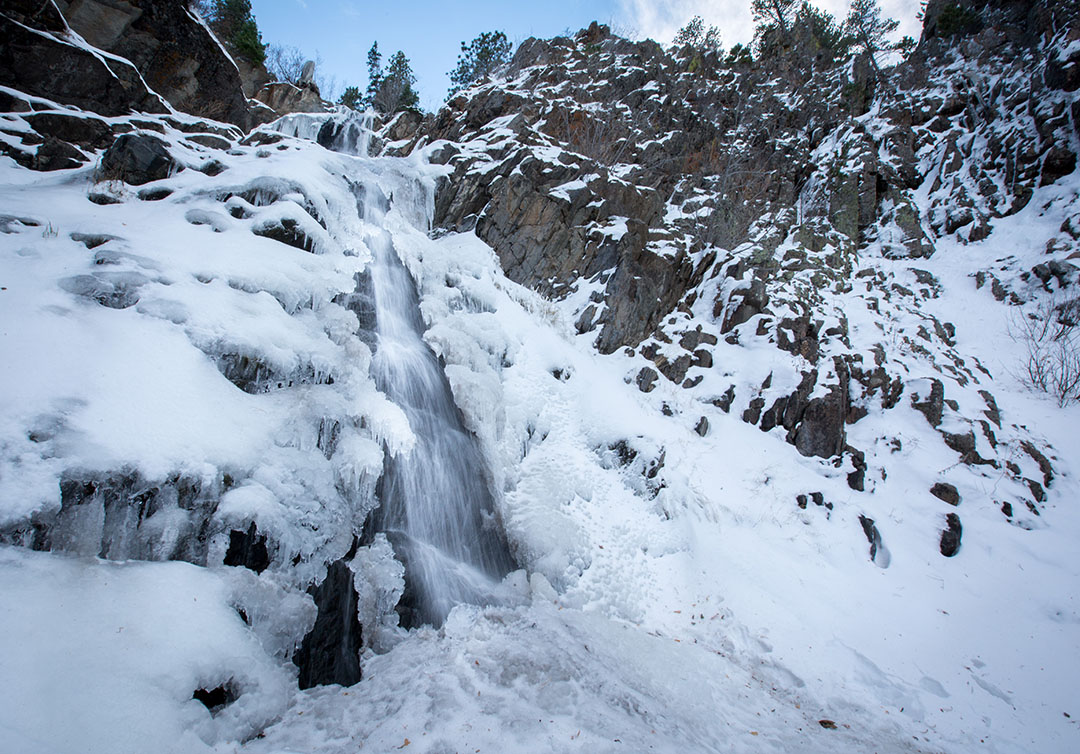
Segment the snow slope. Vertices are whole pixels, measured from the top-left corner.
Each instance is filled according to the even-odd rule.
[[[697,393],[664,381],[646,394],[633,381],[647,359],[627,349],[602,357],[574,326],[579,300],[550,301],[506,279],[492,250],[470,233],[429,237],[433,185],[443,169],[422,159],[352,158],[295,138],[212,151],[163,124],[171,150],[190,167],[154,185],[172,193],[151,202],[126,185],[99,185],[91,167],[38,175],[0,157],[0,356],[0,519],[6,544],[0,550],[0,667],[6,680],[0,712],[1,748],[14,752],[261,751],[637,751],[1066,752],[1076,750],[1080,668],[1075,461],[1079,410],[1027,392],[1013,374],[1021,346],[1008,336],[1006,310],[968,276],[973,258],[1037,258],[1078,199],[1075,177],[1038,190],[1025,210],[998,221],[982,242],[939,241],[937,254],[918,263],[937,279],[940,292],[922,305],[956,325],[956,351],[984,365],[1011,442],[1031,436],[1054,447],[1056,477],[1038,511],[1006,521],[993,498],[1004,472],[959,467],[933,427],[906,402],[852,426],[880,478],[867,496],[850,489],[846,473],[700,398],[735,381],[742,396],[772,371],[774,347],[720,341]],[[387,234],[417,282],[430,345],[443,358],[458,407],[485,451],[500,517],[521,570],[507,576],[503,604],[456,607],[443,627],[403,631],[393,624],[402,571],[380,538],[348,555],[357,582],[366,647],[360,684],[296,692],[291,657],[316,616],[307,587],[348,552],[373,505],[384,453],[410,453],[413,438],[401,411],[376,390],[368,372],[371,353],[347,296],[358,292],[372,234]],[[97,498],[65,507],[64,489],[122,474],[148,504],[136,523]],[[260,574],[222,564],[231,533],[253,522],[268,536],[270,565]],[[924,492],[947,476],[963,494],[964,540],[955,558],[937,552],[946,504]],[[855,293],[832,300],[850,319],[853,338],[887,323],[900,338],[913,336],[911,321],[877,319]],[[254,234],[284,220],[303,230],[315,253]],[[359,218],[356,202],[378,201],[375,185],[391,208],[379,228]],[[219,685],[240,696],[213,713],[191,697]],[[910,275],[907,263],[868,252],[862,264],[885,275]],[[859,516],[873,517],[884,546],[873,561]],[[34,523],[52,526],[52,553],[12,546],[37,544]],[[213,177],[194,169],[212,157],[227,168]],[[684,324],[717,327],[696,309]],[[103,190],[119,201],[102,206],[87,197]],[[823,504],[797,505],[798,496],[816,492]]]

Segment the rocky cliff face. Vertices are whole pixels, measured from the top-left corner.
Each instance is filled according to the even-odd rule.
[[[1009,510],[1038,512],[1043,476],[1023,430],[999,421],[983,365],[957,350],[955,326],[934,312],[939,283],[922,261],[989,236],[995,219],[1020,212],[1036,187],[1050,184],[1076,169],[1077,133],[1076,72],[1080,53],[1073,9],[1054,3],[967,3],[964,28],[941,28],[942,2],[928,5],[925,36],[910,59],[882,73],[864,57],[835,64],[811,33],[798,34],[789,48],[751,65],[724,66],[713,56],[620,39],[598,24],[571,37],[523,42],[504,78],[462,92],[404,142],[399,133],[389,149],[400,152],[428,143],[450,170],[436,197],[436,223],[447,229],[472,229],[496,250],[508,277],[565,302],[581,333],[594,332],[596,349],[645,357],[636,383],[647,392],[663,379],[794,444],[803,455],[834,459],[855,491],[870,490],[885,479],[883,452],[852,439],[865,416],[913,406],[939,431],[944,452],[955,453],[962,464],[999,469],[1011,481]],[[1073,220],[1052,237],[1042,260],[986,260],[970,271],[974,285],[1014,302],[1033,300],[1051,287],[1076,295],[1078,247]],[[740,359],[739,353],[771,353],[755,384],[717,385],[714,369]]]
[[[228,123],[244,129],[266,120],[251,112],[238,67],[183,0],[72,0],[49,0],[43,3],[15,0],[0,10],[0,22],[3,26],[3,44],[0,48],[1,79],[19,91],[107,116],[123,115],[132,112],[166,112],[166,105],[184,113]],[[246,76],[254,82],[252,70]]]
[[[207,28],[192,14],[184,0],[71,0],[59,0],[57,5],[72,29],[95,47],[131,61],[140,72],[147,85],[162,96],[177,110],[247,128],[250,122],[247,101],[242,88],[239,70]]]

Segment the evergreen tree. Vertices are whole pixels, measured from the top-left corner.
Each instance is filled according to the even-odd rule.
[[[449,92],[449,96],[477,81],[492,74],[496,70],[509,62],[512,47],[503,31],[483,32],[469,44],[461,42],[461,53],[458,58],[456,68],[448,73],[452,84]]]
[[[367,54],[368,82],[366,91],[365,102],[368,106],[373,106],[381,85],[383,76],[381,63],[382,57],[375,41]]]
[[[726,57],[724,63],[728,67],[750,66],[753,62],[752,53],[750,46],[738,43],[731,48]]]
[[[363,97],[358,87],[350,86],[345,89],[338,100],[338,104],[344,105],[354,110],[359,109],[363,106]]]
[[[673,43],[676,47],[681,48],[689,46],[697,53],[714,52],[720,52],[720,32],[716,26],[706,26],[701,16],[694,16],[692,20],[678,31],[673,39]]]
[[[752,0],[752,10],[754,21],[760,27],[774,26],[779,29],[782,35],[786,37],[790,29],[792,20],[797,12],[797,0]]]
[[[848,56],[852,39],[832,15],[815,7],[805,0],[795,9],[794,2],[787,4],[786,9],[778,9],[777,3],[787,3],[787,0],[754,0],[754,4],[767,3],[769,12],[759,15],[755,7],[755,17],[759,19],[759,24],[755,30],[758,54],[762,58],[776,57],[784,52],[794,39],[793,33],[798,30],[800,36],[805,34],[814,40],[827,55],[830,60],[843,59]],[[780,18],[787,27],[781,25]]]
[[[836,21],[835,17],[825,11],[818,9],[805,0],[795,17],[795,24],[808,27],[812,35],[824,49],[828,51],[834,60],[842,60],[847,58],[850,53],[852,41],[843,24]]]
[[[894,19],[882,19],[880,6],[876,0],[852,0],[845,24],[845,29],[851,38],[853,46],[868,55],[874,68],[878,68],[876,58],[880,53],[900,50],[900,45],[889,40],[889,36],[897,30],[898,22]]]
[[[397,51],[390,59],[387,69],[384,75],[380,73],[380,84],[371,104],[379,112],[388,115],[407,109],[415,109],[420,98],[413,87],[416,81],[409,60],[401,51]]]
[[[204,15],[210,28],[218,38],[233,54],[241,56],[257,65],[262,64],[266,57],[266,50],[252,12],[250,0],[209,0],[198,5],[200,13]]]

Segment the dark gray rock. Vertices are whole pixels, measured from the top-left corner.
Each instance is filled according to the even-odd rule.
[[[223,565],[245,567],[257,573],[264,571],[270,564],[270,558],[266,542],[266,536],[257,532],[256,523],[252,522],[247,530],[231,530],[230,535],[230,543],[224,558]]]
[[[817,362],[818,356],[818,336],[817,327],[810,321],[809,314],[796,318],[784,318],[777,324],[777,345],[780,349],[802,356],[813,364]]]
[[[1054,478],[1054,469],[1049,459],[1030,441],[1021,441],[1021,448],[1037,463],[1043,475],[1043,484],[1049,489]]]
[[[659,376],[655,370],[649,367],[643,367],[635,378],[635,382],[640,390],[647,393],[652,391],[655,387],[655,383]]]
[[[27,166],[39,171],[50,171],[75,168],[80,166],[88,161],[86,155],[72,145],[53,137],[47,137],[44,142],[38,148],[32,159],[28,161]]]
[[[123,134],[105,151],[101,161],[101,174],[103,178],[121,180],[132,185],[141,185],[149,182],[166,178],[182,168],[169,153],[166,143],[153,135],[143,134]]]
[[[931,426],[938,427],[941,423],[943,417],[944,401],[944,386],[940,380],[932,379],[929,395],[923,400],[919,400],[920,396],[916,394],[912,394],[912,406],[926,417]]]
[[[747,423],[756,425],[760,421],[762,410],[765,404],[765,400],[761,396],[757,396],[750,400],[748,406],[744,411],[742,415],[742,420]]]
[[[940,432],[946,445],[961,456],[961,462],[970,465],[989,465],[997,467],[997,462],[992,459],[983,458],[976,450],[976,438],[973,430],[965,433],[956,433]]]
[[[51,551],[116,560],[183,560],[199,565],[206,565],[208,537],[199,535],[206,532],[220,496],[220,480],[209,482],[201,477],[172,476],[162,479],[148,479],[137,472],[125,469],[97,472],[70,469],[62,474],[59,482],[61,503],[59,510],[43,510],[26,521],[0,529],[0,542]],[[151,521],[161,511],[171,511],[177,525],[171,532],[165,533]],[[48,442],[53,431],[48,425],[31,432],[31,439],[36,442]]]
[[[229,679],[229,682],[211,689],[205,688],[196,689],[192,695],[192,699],[200,702],[215,716],[239,698],[240,693],[233,679]]]
[[[754,276],[749,287],[735,292],[732,296],[733,301],[738,298],[739,302],[731,311],[730,315],[723,321],[721,332],[729,332],[735,327],[746,322],[754,316],[763,312],[768,305],[769,299],[764,280]]]
[[[951,484],[942,482],[937,482],[932,487],[930,491],[934,496],[951,505],[956,506],[961,502],[961,497],[955,486]]]
[[[960,519],[958,515],[954,513],[949,513],[946,517],[946,528],[942,531],[940,539],[939,549],[942,555],[946,557],[954,557],[960,549],[962,533],[962,527]]]
[[[362,680],[359,653],[362,647],[362,630],[357,611],[358,600],[353,581],[353,573],[344,558],[329,564],[325,580],[308,590],[315,600],[318,611],[314,626],[304,639],[293,660],[299,669],[299,688],[305,689],[320,685],[336,684],[350,686]]]
[[[138,289],[148,281],[147,277],[135,272],[98,272],[91,275],[78,275],[60,280],[60,287],[73,294],[92,300],[105,307],[116,309],[124,309],[134,305],[139,299]]]
[[[1050,184],[1065,176],[1069,175],[1075,170],[1077,161],[1076,154],[1066,147],[1061,145],[1055,145],[1048,151],[1043,159],[1043,164],[1041,174],[1041,184],[1046,185]]]
[[[32,113],[23,118],[37,133],[47,137],[51,136],[69,143],[88,149],[103,149],[113,142],[113,129],[105,120],[91,116],[54,112]]]
[[[95,55],[60,38],[67,28],[60,14],[37,14],[42,8],[55,9],[53,5],[27,0],[10,0],[0,12],[0,82],[23,92],[107,116],[125,115],[131,111],[166,113],[167,109],[161,99],[147,88],[135,66],[123,61],[110,61],[109,65]],[[12,20],[18,19],[38,32]],[[20,7],[26,10],[25,16],[18,13]]]
[[[883,568],[888,568],[891,559],[888,551],[884,545],[879,531],[873,519],[860,515],[859,520],[864,533],[870,545],[869,555],[872,562]]]
[[[162,96],[177,110],[247,128],[249,121],[247,101],[237,67],[205,27],[196,21],[183,2],[172,0],[129,2],[125,0],[72,0],[65,11],[65,16],[73,29],[102,49],[131,61],[151,89]]]
[[[294,219],[287,218],[254,228],[251,231],[256,235],[271,239],[303,251],[312,252],[315,247],[314,241],[308,236]]]
[[[807,406],[795,435],[795,447],[804,456],[832,457],[841,453],[845,443],[845,419],[847,412],[846,388],[833,385],[828,395],[811,400]]]
[[[848,488],[858,491],[865,491],[865,477],[867,469],[867,465],[864,453],[848,445],[845,449],[851,456],[854,470],[847,475]]]
[[[988,408],[984,412],[985,416],[1000,429],[1001,427],[1001,418],[999,410],[994,397],[988,390],[979,390],[979,393],[983,398]]]

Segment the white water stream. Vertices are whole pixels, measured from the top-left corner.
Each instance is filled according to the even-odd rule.
[[[381,232],[368,240],[375,257],[370,268],[375,304],[378,341],[371,368],[377,387],[404,411],[417,441],[411,453],[389,456],[379,486],[381,506],[373,515],[374,530],[385,532],[406,566],[407,600],[415,611],[407,623],[440,625],[453,605],[464,602],[482,604],[495,600],[500,579],[512,569],[512,561],[494,514],[492,497],[484,471],[484,461],[475,438],[465,430],[441,364],[421,336],[424,329],[414,282],[395,252],[390,235]]]
[[[442,624],[452,607],[460,603],[485,604],[498,601],[499,583],[514,565],[495,514],[493,499],[478,442],[464,427],[449,384],[438,358],[423,339],[424,328],[416,286],[395,250],[392,234],[385,227],[389,201],[371,173],[354,187],[362,217],[372,229],[364,239],[373,256],[369,269],[376,327],[371,371],[377,387],[404,411],[417,442],[410,453],[394,455],[387,451],[383,475],[377,487],[380,505],[366,525],[367,533],[385,532],[406,570],[406,592],[399,607],[403,625]],[[372,117],[349,111],[326,116],[298,114],[279,121],[276,127],[284,133],[318,141],[326,147],[366,158]],[[408,179],[393,188],[401,210],[413,223],[430,223],[431,189]]]

